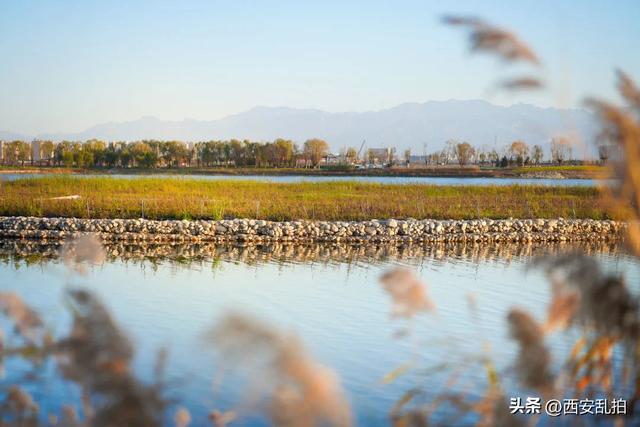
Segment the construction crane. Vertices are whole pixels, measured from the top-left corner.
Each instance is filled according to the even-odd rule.
[[[359,150],[358,149],[357,157],[360,158],[361,153],[366,143],[366,139],[365,138],[362,142],[362,143]]]

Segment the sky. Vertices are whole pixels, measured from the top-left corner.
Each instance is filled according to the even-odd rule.
[[[29,0],[15,1],[1,0],[0,9],[0,130],[28,134],[80,131],[98,123],[132,120],[145,116],[174,120],[191,119],[212,120],[260,106],[282,106],[319,109],[333,112],[380,110],[406,102],[454,99],[482,99],[502,105],[524,102],[541,106],[580,107],[586,95],[615,99],[614,72],[618,67],[640,80],[640,59],[636,44],[640,37],[640,0],[620,0],[612,2],[586,0],[454,1],[333,1],[311,2],[289,1],[97,1]],[[530,69],[509,65],[485,55],[469,53],[464,32],[441,24],[443,14],[474,15],[516,31],[543,59],[542,72],[548,88],[542,93],[509,93],[496,89],[497,80],[524,73]]]

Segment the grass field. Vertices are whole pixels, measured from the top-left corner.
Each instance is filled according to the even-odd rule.
[[[238,217],[277,220],[307,219],[328,220],[358,220],[378,218],[419,218],[456,219],[484,217],[489,218],[547,218],[554,217],[603,219],[609,216],[596,188],[577,187],[513,186],[465,186],[393,185],[347,182],[278,184],[249,181],[200,181],[183,179],[159,178],[122,179],[97,177],[51,176],[0,183],[0,215],[58,216],[92,218],[150,218],[185,219],[198,218],[217,219]],[[51,198],[78,195],[77,199],[55,200]]]

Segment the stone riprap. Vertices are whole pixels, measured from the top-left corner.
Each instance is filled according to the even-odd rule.
[[[0,217],[0,238],[54,240],[64,240],[88,232],[95,233],[105,241],[156,242],[197,242],[201,241],[222,242],[236,241],[267,242],[351,242],[355,243],[403,241],[412,242],[530,242],[599,241],[619,238],[626,227],[625,223],[609,220],[575,219],[529,219],[417,220],[413,219],[399,220],[341,221],[317,221],[305,220],[280,222],[249,219],[211,220],[84,219],[68,218],[13,217]]]

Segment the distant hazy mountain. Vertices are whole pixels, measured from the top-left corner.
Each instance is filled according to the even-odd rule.
[[[26,140],[31,138],[24,135],[12,132],[0,130],[0,141]]]
[[[172,139],[191,141],[232,138],[258,140],[271,140],[279,137],[302,141],[314,137],[326,139],[335,151],[346,146],[359,147],[363,139],[367,139],[367,147],[395,146],[399,151],[410,147],[414,153],[421,154],[426,142],[428,153],[440,149],[447,139],[465,140],[477,146],[493,147],[495,142],[500,147],[516,139],[521,139],[531,144],[542,144],[546,147],[553,136],[564,135],[578,136],[583,141],[590,143],[595,133],[595,125],[591,114],[583,110],[571,109],[543,108],[522,104],[505,107],[478,100],[451,100],[420,103],[408,103],[384,110],[357,113],[353,112],[332,113],[311,109],[298,109],[282,107],[257,107],[251,110],[217,120],[203,121],[197,120],[167,121],[147,116],[130,122],[100,124],[79,133],[65,134],[41,134],[38,138],[81,140],[96,138],[107,140]]]

